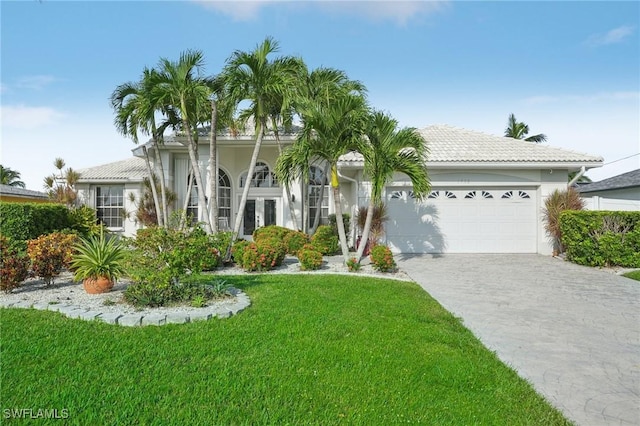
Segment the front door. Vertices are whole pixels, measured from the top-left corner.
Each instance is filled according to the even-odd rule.
[[[246,238],[251,236],[256,228],[276,224],[276,200],[268,198],[255,198],[253,199],[248,199],[245,206],[243,225],[243,233]]]

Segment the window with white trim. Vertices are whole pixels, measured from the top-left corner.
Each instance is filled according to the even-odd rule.
[[[270,170],[268,165],[263,162],[257,162],[252,176],[250,185],[251,187],[266,188],[274,188],[278,187],[278,182],[276,177],[274,173]],[[246,172],[241,175],[240,180],[240,187],[243,188],[247,180],[248,173]]]
[[[124,186],[120,185],[105,185],[96,187],[96,201],[95,203],[97,214],[99,221],[109,228],[123,228],[124,206]]]
[[[230,226],[231,222],[231,182],[227,174],[222,170],[218,168],[218,206],[219,226],[226,228]],[[224,226],[220,225],[224,223]]]
[[[324,171],[319,167],[311,166],[309,172],[309,178],[308,193],[309,199],[308,203],[309,209],[309,215],[308,220],[310,228],[314,224],[316,213],[318,208],[320,208],[320,218],[319,225],[328,224],[329,208],[329,192],[327,176],[324,175]],[[322,200],[320,200],[320,194],[324,185],[324,190]]]

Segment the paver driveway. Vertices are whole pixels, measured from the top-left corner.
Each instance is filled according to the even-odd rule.
[[[396,256],[399,266],[445,308],[463,320],[465,325],[506,363],[511,366],[553,404],[579,425],[640,425],[640,283],[605,271],[579,266],[550,257],[535,255],[402,255]]]

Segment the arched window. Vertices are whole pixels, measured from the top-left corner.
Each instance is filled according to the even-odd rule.
[[[309,200],[308,204],[309,208],[309,215],[308,219],[309,227],[313,226],[317,210],[320,208],[320,224],[328,224],[329,198],[328,177],[324,175],[324,171],[319,167],[311,166],[309,172],[309,181],[308,190]],[[325,187],[324,190],[322,200],[320,200],[320,194],[323,186]]]
[[[188,218],[191,218],[191,223],[196,223],[198,220],[198,203],[198,189],[197,182],[193,173],[190,172],[187,179],[187,191],[191,183],[191,192],[189,196],[189,202],[187,206],[186,214]]]
[[[274,173],[270,171],[269,166],[263,162],[257,162],[252,176],[250,185],[251,187],[266,188],[274,188],[278,187],[278,182],[276,177]],[[247,171],[241,175],[240,180],[240,186],[241,188],[245,186],[247,179]]]
[[[218,205],[219,227],[221,228],[229,228],[231,221],[231,182],[227,174],[222,170],[218,168]]]

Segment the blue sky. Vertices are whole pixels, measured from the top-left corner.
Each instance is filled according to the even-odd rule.
[[[130,157],[133,143],[115,133],[108,97],[118,84],[139,79],[144,66],[154,67],[161,56],[174,60],[186,49],[201,49],[206,57],[206,74],[217,74],[234,50],[251,50],[268,35],[280,41],[280,54],[301,56],[311,68],[323,66],[341,69],[368,87],[370,104],[393,115],[402,125],[421,128],[431,124],[447,124],[502,136],[510,112],[530,126],[531,134],[546,133],[550,145],[603,156],[608,165],[587,173],[595,181],[640,167],[640,2],[491,2],[477,1],[409,2],[233,1],[86,2],[29,1],[1,2],[1,152],[0,163],[20,172],[29,189],[41,190],[43,178],[53,172],[53,159],[60,156],[75,170]]]

